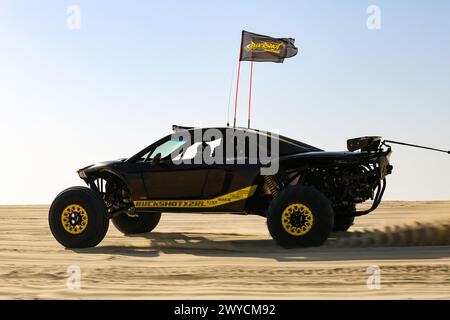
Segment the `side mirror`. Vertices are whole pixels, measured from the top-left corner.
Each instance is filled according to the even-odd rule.
[[[155,156],[152,161],[152,166],[156,166],[160,164],[161,160],[161,153],[159,153],[156,155]]]

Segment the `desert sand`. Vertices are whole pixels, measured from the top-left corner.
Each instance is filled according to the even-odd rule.
[[[112,224],[104,241],[96,248],[77,250],[66,250],[54,240],[49,230],[47,220],[48,206],[1,206],[0,211],[0,299],[7,299],[450,299],[450,245],[397,247],[393,244],[361,248],[345,247],[333,247],[337,234],[323,247],[285,250],[275,245],[267,231],[264,218],[255,216],[175,214],[163,214],[160,224],[152,233],[126,237],[119,233]],[[450,221],[450,202],[385,202],[375,213],[357,219],[351,231],[379,228],[389,225],[411,224],[416,221]],[[366,270],[371,266],[377,266],[381,272],[380,289],[369,289],[366,283],[369,275]],[[81,272],[80,289],[67,286],[69,266],[78,266]]]

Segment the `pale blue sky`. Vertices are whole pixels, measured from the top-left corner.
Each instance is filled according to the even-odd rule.
[[[62,188],[82,183],[75,173],[76,169],[98,161],[130,156],[158,138],[170,133],[172,124],[204,126],[225,125],[231,74],[237,60],[241,29],[279,37],[294,37],[300,50],[298,55],[282,64],[256,63],[254,69],[253,106],[253,127],[270,130],[275,129],[286,135],[328,150],[343,150],[347,138],[364,135],[381,135],[388,138],[450,149],[450,1],[127,1],[0,1],[0,6],[0,187],[0,203],[49,203]],[[395,172],[389,178],[386,199],[450,199],[450,159],[448,155],[398,147],[392,157]],[[239,123],[245,126],[249,63],[243,63]],[[81,7],[81,31],[71,31],[66,27],[67,7],[73,3]],[[373,3],[381,8],[381,31],[368,30],[366,9]]]

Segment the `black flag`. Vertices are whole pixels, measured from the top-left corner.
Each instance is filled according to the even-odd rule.
[[[289,38],[273,38],[268,36],[251,33],[246,31],[242,31],[240,61],[272,62],[281,63],[287,58],[293,57],[297,54],[298,50],[294,45],[295,39]]]

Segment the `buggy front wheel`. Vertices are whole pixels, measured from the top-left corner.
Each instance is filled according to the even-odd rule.
[[[109,219],[106,206],[100,195],[94,191],[86,187],[72,187],[63,191],[56,197],[51,205],[49,212],[49,224],[51,232],[56,240],[65,247],[70,248],[80,248],[93,247],[102,241],[107,232],[109,224]]]

